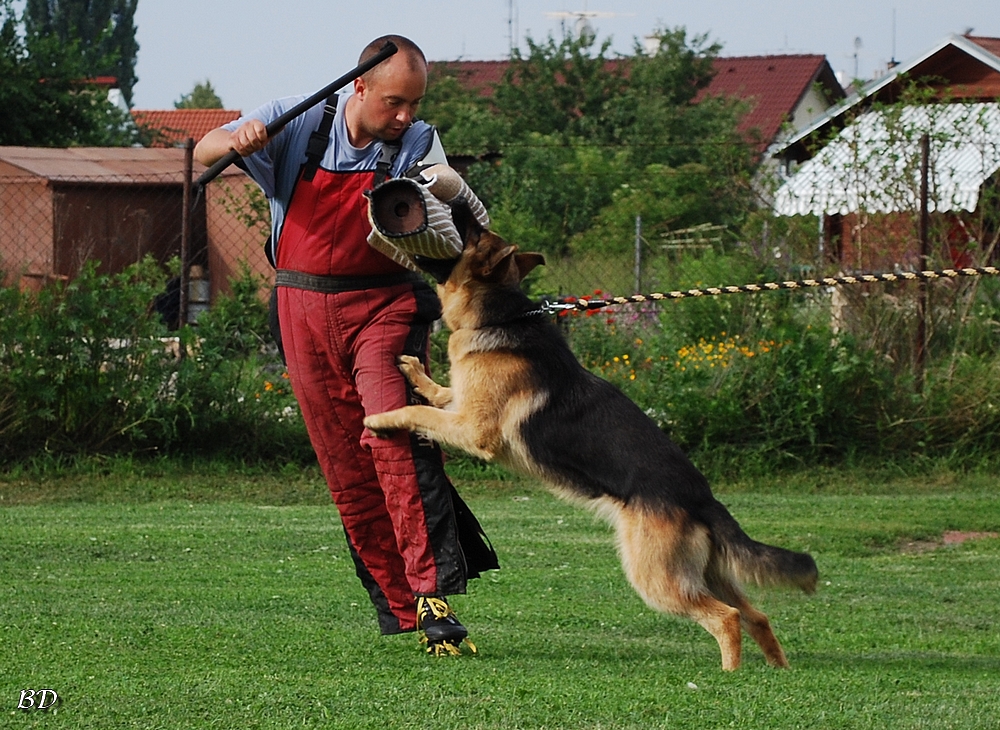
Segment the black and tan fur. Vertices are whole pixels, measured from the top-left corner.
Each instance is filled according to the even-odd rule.
[[[721,649],[723,670],[737,669],[741,661],[741,626],[758,643],[770,665],[785,667],[789,664],[765,614],[751,606],[739,583],[792,585],[812,593],[817,581],[817,568],[811,556],[763,544],[749,538],[724,506],[714,498],[706,480],[672,441],[621,391],[582,368],[557,329],[519,289],[520,280],[544,259],[538,254],[521,254],[499,237],[464,218],[459,225],[467,228],[464,252],[450,270],[436,272],[445,321],[451,332],[448,348],[451,368],[451,388],[434,384],[416,359],[404,357],[399,367],[429,404],[410,406],[366,418],[365,425],[377,434],[405,429],[539,478],[561,496],[588,504],[614,524],[624,570],[635,589],[652,608],[693,618],[715,637]]]

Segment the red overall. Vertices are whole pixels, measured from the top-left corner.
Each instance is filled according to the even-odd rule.
[[[363,416],[418,402],[395,364],[400,353],[427,359],[429,325],[441,314],[435,293],[421,281],[406,280],[404,269],[370,247],[363,191],[373,186],[374,172],[333,172],[319,168],[310,182],[300,177],[288,209],[277,248],[277,268],[325,277],[361,277],[357,288],[333,293],[279,286],[278,309],[288,370],[316,454],[343,522],[358,573],[378,611],[382,633],[415,630],[415,595],[447,595],[465,592],[466,565],[457,537],[450,485],[443,471],[441,454],[436,445],[403,432],[390,439],[376,439],[363,429]],[[370,278],[384,276],[399,283],[381,287]]]

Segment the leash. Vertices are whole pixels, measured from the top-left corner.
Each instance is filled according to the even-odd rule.
[[[742,293],[755,293],[780,290],[793,290],[831,286],[888,282],[923,281],[981,276],[1000,276],[1000,269],[989,266],[896,273],[868,274],[752,284],[692,289],[600,299],[576,298],[562,298],[558,300],[541,302],[539,311],[549,314],[557,314],[569,311],[588,311],[615,305]]]

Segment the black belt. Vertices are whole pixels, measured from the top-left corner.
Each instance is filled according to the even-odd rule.
[[[275,285],[324,293],[337,293],[392,286],[407,283],[424,283],[424,278],[415,272],[405,271],[397,273],[382,275],[360,276],[325,276],[308,274],[291,270],[277,269],[275,279]]]

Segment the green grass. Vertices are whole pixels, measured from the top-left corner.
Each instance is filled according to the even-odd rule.
[[[755,603],[769,614],[793,666],[789,671],[770,669],[753,643],[746,644],[741,671],[723,674],[715,641],[692,621],[653,613],[632,593],[618,566],[610,530],[591,516],[518,479],[501,481],[489,470],[459,485],[499,549],[503,569],[478,579],[454,604],[481,651],[478,657],[434,659],[419,652],[413,635],[381,637],[346,550],[342,530],[316,473],[272,475],[213,467],[199,470],[136,467],[57,474],[19,474],[0,479],[0,728],[296,728],[996,728],[1000,711],[1000,643],[996,604],[1000,589],[1000,539],[984,539],[947,547],[938,541],[945,530],[1000,531],[997,477],[947,475],[921,480],[832,471],[770,483],[721,484],[716,491],[754,538],[812,552],[821,568],[821,587],[816,596],[753,590]],[[62,700],[54,712],[16,711],[21,688],[55,688]]]

